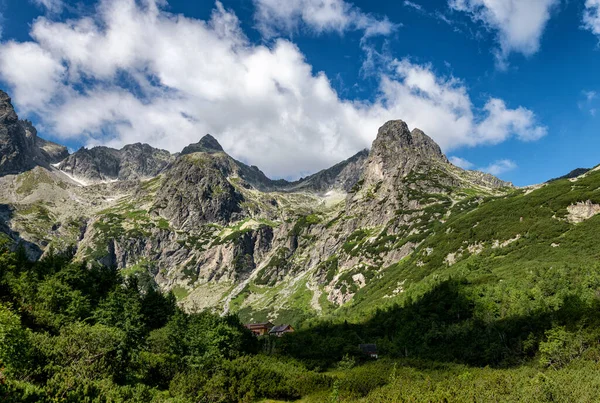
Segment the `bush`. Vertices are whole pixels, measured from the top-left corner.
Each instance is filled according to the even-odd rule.
[[[0,304],[0,377],[4,373],[8,375],[22,376],[30,368],[32,348],[30,338],[30,332],[21,326],[21,322],[20,317],[11,311],[6,305]]]

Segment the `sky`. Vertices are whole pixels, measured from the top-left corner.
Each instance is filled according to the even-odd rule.
[[[103,145],[119,148],[128,143],[143,142],[175,152],[209,133],[216,137],[229,154],[247,163],[257,165],[271,178],[295,179],[328,167],[370,146],[380,126],[390,119],[400,119],[430,135],[457,166],[485,171],[521,186],[542,182],[580,167],[600,165],[598,125],[600,113],[600,0],[220,0],[0,0],[0,87],[10,94],[20,118],[32,120],[41,136],[75,149]]]

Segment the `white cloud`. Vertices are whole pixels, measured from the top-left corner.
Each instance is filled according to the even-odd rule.
[[[348,30],[360,30],[364,32],[364,37],[368,37],[380,35],[389,35],[400,25],[392,23],[387,17],[379,19],[370,14],[366,14],[356,7],[342,0],[253,0],[256,8],[255,18],[258,28],[265,37],[276,37],[278,32],[293,33],[303,25],[318,34],[325,32],[335,32],[342,33]]]
[[[449,6],[455,10],[469,13],[474,21],[481,21],[487,28],[496,31],[500,48],[496,52],[498,67],[507,68],[506,60],[510,53],[517,52],[527,56],[532,55],[538,51],[543,32],[551,16],[552,8],[559,4],[560,0],[448,0]]]
[[[59,88],[62,76],[65,70],[62,64],[54,58],[52,54],[38,45],[30,42],[20,43],[10,41],[2,44],[0,55],[0,74],[6,82],[15,83],[13,95],[18,101],[20,106],[26,109],[36,109],[48,102]]]
[[[547,128],[538,126],[532,124],[535,120],[535,116],[531,111],[521,107],[514,109],[507,109],[504,101],[497,99],[490,99],[486,104],[484,108],[488,115],[486,119],[480,122],[477,128],[479,137],[481,136],[491,143],[498,143],[507,139],[507,133],[514,133],[519,140],[524,141],[534,141],[539,139],[547,134]]]
[[[495,162],[484,168],[481,168],[482,171],[497,176],[515,169],[517,168],[517,164],[510,160],[506,159],[502,159]]]
[[[165,13],[156,2],[148,0],[142,5],[134,0],[103,0],[94,15],[60,23],[39,17],[32,25],[32,42],[0,44],[0,77],[10,85],[14,100],[24,118],[33,112],[40,118],[46,133],[62,138],[72,138],[90,145],[101,144],[118,147],[128,143],[144,142],[176,152],[208,133],[215,135],[227,151],[237,158],[258,165],[269,175],[277,177],[294,177],[328,167],[370,145],[380,126],[389,119],[403,119],[412,127],[419,127],[436,140],[445,151],[467,146],[499,143],[512,136],[522,140],[533,140],[545,134],[546,129],[538,125],[532,112],[524,108],[509,109],[502,100],[490,98],[482,109],[474,107],[464,84],[455,78],[438,77],[429,66],[414,64],[406,60],[389,60],[391,69],[377,75],[380,85],[374,101],[348,101],[340,98],[323,72],[314,72],[298,48],[288,40],[279,39],[269,46],[252,44],[241,31],[237,17],[217,3],[211,19],[203,21]]]
[[[583,27],[591,32],[596,35],[600,37],[600,0],[585,0],[585,8],[583,16]]]
[[[413,8],[419,11],[423,11],[423,7],[419,4],[412,1],[406,0],[404,2],[404,4],[405,6]]]
[[[546,134],[547,128],[537,125],[534,113],[524,108],[509,109],[501,99],[490,98],[480,112],[475,109],[465,87],[461,81],[451,77],[446,79],[437,77],[429,66],[415,65],[406,60],[389,62],[395,67],[395,76],[383,76],[381,82],[382,95],[380,103],[386,110],[380,114],[401,117],[412,127],[418,127],[433,137],[444,150],[450,150],[464,145],[473,146],[480,144],[498,144],[513,135],[524,142],[538,139]]]
[[[43,7],[52,13],[60,12],[63,9],[64,5],[63,0],[33,0],[34,3],[41,7]]]
[[[450,156],[449,159],[451,163],[458,167],[465,169],[471,169],[475,166],[474,165],[473,163],[465,159],[455,156]]]

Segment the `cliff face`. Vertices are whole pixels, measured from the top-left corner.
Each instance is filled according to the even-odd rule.
[[[4,92],[0,90],[0,175],[17,174],[31,169],[37,166],[46,166],[59,161],[68,155],[67,148],[38,137],[36,129],[27,121],[23,121],[19,120],[11,102],[10,97]]]

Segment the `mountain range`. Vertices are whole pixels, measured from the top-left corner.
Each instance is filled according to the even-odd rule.
[[[0,91],[0,242],[23,246],[30,260],[58,250],[74,249],[78,259],[114,266],[126,276],[135,276],[174,293],[184,307],[238,313],[245,320],[299,321],[315,315],[356,314],[400,301],[406,291],[457,273],[464,275],[485,266],[487,281],[499,281],[531,266],[562,264],[570,251],[579,251],[577,260],[593,258],[594,246],[581,253],[581,245],[594,230],[600,209],[600,174],[596,169],[580,170],[542,185],[519,188],[486,173],[461,169],[450,163],[437,144],[419,129],[410,130],[402,120],[387,121],[380,128],[370,150],[364,150],[330,168],[297,181],[271,180],[257,166],[250,166],[229,156],[214,137],[207,135],[175,154],[140,143],[128,145],[119,150],[106,147],[82,148],[70,155],[66,147],[41,139],[30,122],[19,120],[7,94]]]

